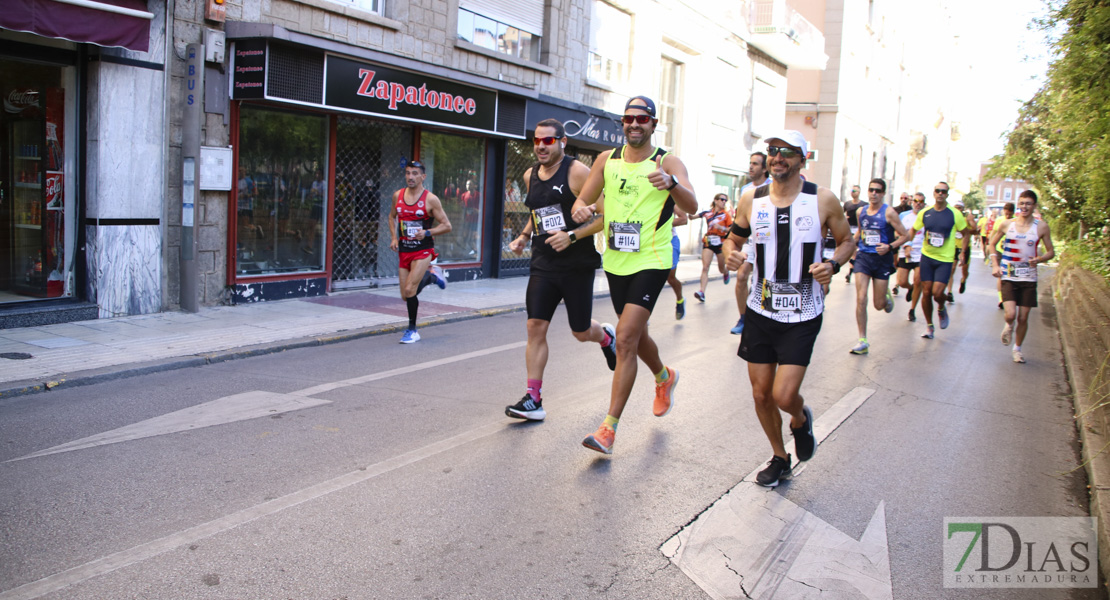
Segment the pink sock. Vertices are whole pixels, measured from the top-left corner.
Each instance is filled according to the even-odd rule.
[[[533,400],[539,401],[541,398],[542,384],[542,380],[528,379],[527,382],[527,392],[532,396]]]

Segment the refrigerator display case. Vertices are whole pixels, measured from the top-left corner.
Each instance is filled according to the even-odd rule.
[[[4,138],[5,169],[0,174],[0,222],[4,222],[9,252],[5,273],[4,291],[27,298],[44,298],[57,297],[63,294],[64,221],[63,166],[61,135],[64,96],[60,89],[18,89],[5,92],[3,123],[0,131]]]

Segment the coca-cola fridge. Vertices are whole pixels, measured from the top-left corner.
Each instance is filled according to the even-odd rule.
[[[3,290],[20,296],[37,297],[57,297],[63,295],[64,225],[64,207],[62,139],[64,112],[64,91],[60,88],[17,88],[3,90],[4,103],[0,129],[4,140],[4,171],[0,171],[0,220],[6,221],[7,244],[10,249],[9,263],[4,270]]]

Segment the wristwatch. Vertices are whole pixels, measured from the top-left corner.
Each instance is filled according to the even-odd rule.
[[[575,232],[571,230],[568,234],[571,243],[572,243],[576,242],[578,238],[577,237]]]
[[[841,264],[834,259],[829,259],[824,262],[831,264],[833,268],[833,275],[838,274],[841,268]]]
[[[672,175],[669,176],[673,179],[671,185],[666,189],[670,190],[674,189],[678,184],[677,178]]]

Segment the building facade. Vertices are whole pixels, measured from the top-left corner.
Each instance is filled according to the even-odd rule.
[[[10,105],[4,123],[2,226],[9,255],[0,278],[0,317],[65,302],[100,317],[324,294],[337,290],[396,284],[398,255],[389,249],[388,215],[393,192],[404,187],[403,165],[414,158],[427,166],[427,188],[440,197],[454,230],[435,242],[450,280],[526,274],[528,261],[506,247],[527,221],[522,174],[533,163],[531,131],[537,121],[554,116],[566,125],[570,153],[589,165],[599,153],[624,143],[619,117],[629,96],[654,97],[661,117],[654,143],[680,154],[705,205],[715,191],[737,198],[751,151],[784,121],[788,69],[824,67],[821,36],[783,1],[757,0],[724,7],[707,0],[678,5],[636,0],[95,0],[70,20],[77,27],[83,15],[122,15],[131,21],[113,18],[100,29],[118,37],[101,39],[86,32],[35,28],[35,12],[57,5],[49,0],[14,0],[26,9],[23,20],[0,14],[0,78]],[[698,245],[699,231],[683,231],[687,250]],[[75,319],[54,305],[52,320]],[[41,231],[32,242],[22,231]]]
[[[959,139],[959,116],[954,96],[948,90],[955,65],[966,64],[958,45],[959,36],[944,0],[909,5],[879,0],[825,0],[799,4],[798,10],[824,32],[829,63],[825,71],[791,71],[788,75],[787,128],[803,131],[815,152],[803,174],[845,199],[854,184],[865,188],[870,178],[886,179],[889,200],[903,193],[925,192],[928,198],[936,181],[952,179],[952,188],[966,190],[971,178],[959,176],[953,161],[954,147]]]
[[[10,0],[0,12],[0,89],[5,101],[0,117],[0,278],[0,328],[157,311],[164,305],[162,299],[166,149],[168,17],[164,3],[141,0],[111,0],[80,6],[34,0]]]

